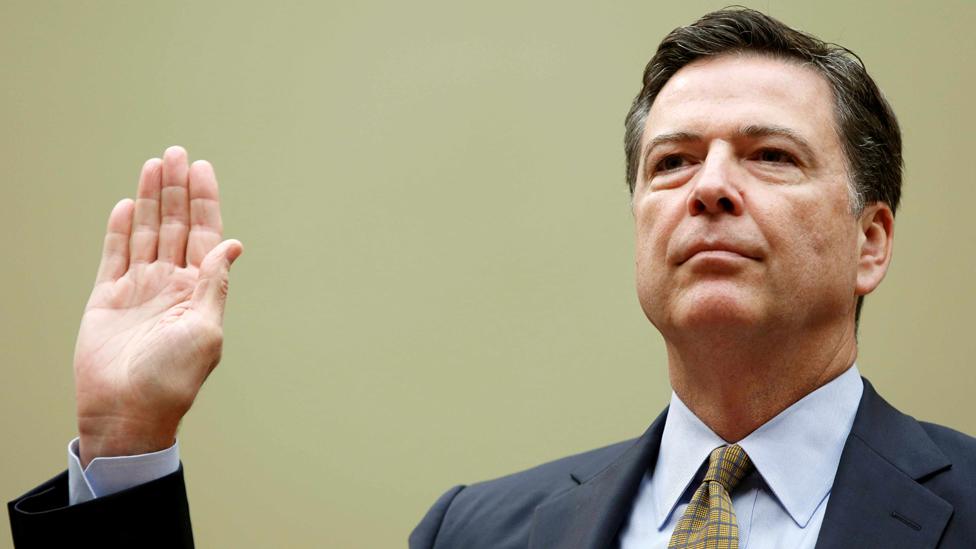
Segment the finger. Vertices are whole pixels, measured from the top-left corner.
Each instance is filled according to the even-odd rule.
[[[96,284],[103,282],[113,282],[126,273],[129,260],[129,240],[132,224],[134,208],[134,202],[130,199],[126,198],[117,203],[110,214],[103,246],[103,251],[96,278]]]
[[[171,146],[164,153],[162,163],[161,190],[161,220],[159,231],[158,260],[172,263],[178,266],[184,266],[187,236],[189,231],[188,167],[186,150],[178,146]]]
[[[156,257],[159,225],[159,207],[162,161],[158,158],[153,158],[144,163],[140,177],[134,211],[130,241],[130,263],[147,262],[154,261]]]
[[[222,240],[222,225],[217,181],[212,167],[208,161],[198,160],[191,165],[189,171],[190,229],[187,244],[186,257],[187,265],[200,266],[204,258]]]
[[[229,286],[229,272],[231,264],[243,253],[243,246],[239,241],[232,239],[220,243],[207,254],[201,264],[199,278],[192,297],[193,308],[201,312],[203,316],[218,325],[222,325],[222,319]]]

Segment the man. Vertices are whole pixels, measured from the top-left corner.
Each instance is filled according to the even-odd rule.
[[[917,422],[889,407],[856,372],[856,322],[863,297],[879,285],[890,262],[901,175],[900,136],[893,113],[859,62],[844,50],[823,44],[755,11],[737,9],[715,12],[667,36],[646,69],[643,88],[627,118],[626,153],[637,238],[637,287],[643,311],[665,338],[673,393],[671,404],[641,438],[567,458],[494,481],[448,490],[409,537],[412,548],[783,547],[976,547],[976,440],[945,428]],[[173,148],[144,167],[136,203],[121,201],[110,217],[102,265],[79,335],[76,365],[80,440],[73,469],[10,504],[11,521],[17,546],[49,546],[61,531],[76,536],[104,516],[113,522],[98,541],[104,546],[191,546],[189,519],[174,442],[177,424],[219,356],[220,324],[229,266],[243,248],[234,240],[221,242],[215,178],[207,163],[187,164],[185,150]]]
[[[976,440],[945,428],[917,422],[888,406],[856,372],[856,324],[863,297],[879,285],[891,259],[894,215],[901,186],[901,141],[894,114],[858,60],[844,49],[826,44],[754,11],[737,9],[714,12],[666,37],[645,70],[643,87],[627,117],[625,144],[636,231],[637,289],[644,313],[665,338],[673,394],[670,406],[641,438],[561,460],[491,482],[451,489],[433,506],[411,537],[412,548],[633,548],[696,547],[707,548],[976,547]]]

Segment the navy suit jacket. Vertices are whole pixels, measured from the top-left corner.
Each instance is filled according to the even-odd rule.
[[[917,421],[891,407],[864,379],[864,390],[851,432],[845,444],[815,549],[972,549],[976,548],[976,439],[944,427]],[[640,438],[562,459],[519,473],[483,483],[452,488],[436,502],[410,536],[410,549],[601,549],[618,547],[618,535],[626,521],[643,475],[656,461],[667,413],[666,409]]]

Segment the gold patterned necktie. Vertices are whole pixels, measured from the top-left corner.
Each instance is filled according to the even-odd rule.
[[[751,461],[743,449],[737,445],[718,447],[710,453],[707,475],[694,495],[676,527],[669,542],[668,549],[739,549],[739,529],[729,494],[741,480],[752,468]]]

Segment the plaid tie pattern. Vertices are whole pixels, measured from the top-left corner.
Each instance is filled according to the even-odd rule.
[[[752,463],[742,448],[737,445],[718,447],[710,453],[708,471],[702,483],[695,493],[675,528],[667,549],[739,549],[739,531],[736,517],[729,494],[741,480],[752,469]]]

